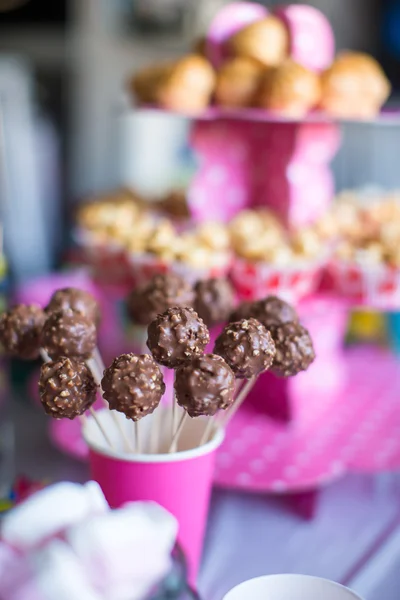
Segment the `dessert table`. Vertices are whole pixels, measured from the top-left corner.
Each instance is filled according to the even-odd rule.
[[[199,586],[202,597],[207,600],[220,600],[226,591],[243,580],[264,574],[290,572],[321,576],[344,583],[369,600],[397,600],[400,581],[400,474],[383,474],[377,475],[351,475],[329,486],[322,491],[317,513],[313,520],[304,520],[292,511],[288,497],[253,495],[218,489],[214,491]],[[46,430],[48,422],[44,414],[25,399],[14,402],[15,444],[15,472],[34,479],[54,481],[67,480],[82,482],[89,476],[86,465],[63,455],[50,444]]]

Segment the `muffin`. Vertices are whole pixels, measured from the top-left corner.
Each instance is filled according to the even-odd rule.
[[[321,75],[321,88],[322,88],[320,105],[322,109],[339,118],[374,118],[379,112],[381,107],[389,96],[391,90],[390,84],[378,62],[372,57],[364,53],[352,52],[346,52],[339,55],[331,66]]]
[[[163,108],[187,114],[197,114],[207,107],[211,99],[215,86],[215,73],[213,68],[208,60],[200,55],[190,54],[177,61],[163,78],[157,90],[156,99],[157,103]]]
[[[292,61],[289,60],[281,65],[266,72],[262,80],[259,91],[257,101],[257,105],[262,108],[293,118],[302,118],[319,103],[321,96],[321,88],[319,76],[315,73]]]
[[[215,93],[215,104],[226,107],[247,107],[253,105],[265,69],[261,64],[251,58],[241,57],[236,57],[226,62],[221,68],[217,74],[217,79]]]
[[[277,17],[270,15],[243,28],[227,40],[227,50],[229,55],[235,57],[243,57],[253,59],[267,67],[271,67],[276,66],[282,63],[288,55],[289,49],[289,37],[288,32],[283,22]]]

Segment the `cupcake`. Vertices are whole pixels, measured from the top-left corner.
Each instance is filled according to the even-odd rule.
[[[257,99],[257,105],[262,108],[293,118],[302,118],[320,102],[321,92],[320,80],[317,74],[290,60],[288,60],[281,65],[266,72],[261,83]]]
[[[223,65],[217,74],[217,79],[215,93],[215,101],[217,105],[228,107],[247,107],[253,105],[265,69],[260,63],[250,58],[242,57],[238,57],[230,59]]]
[[[270,15],[265,18],[250,24],[240,30],[227,40],[227,51],[230,56],[250,58],[255,60],[267,67],[276,66],[282,63],[288,55],[289,47],[289,37],[288,32],[284,24],[279,18]]]
[[[321,82],[322,92],[320,105],[322,109],[339,118],[374,118],[378,113],[390,94],[390,84],[378,62],[372,57],[366,54],[355,52],[346,52],[339,55],[331,66],[321,75]]]
[[[158,104],[163,108],[187,114],[197,114],[207,107],[214,91],[215,83],[215,73],[211,65],[207,59],[199,55],[194,54],[190,54],[177,61],[163,78],[157,90],[156,99]]]

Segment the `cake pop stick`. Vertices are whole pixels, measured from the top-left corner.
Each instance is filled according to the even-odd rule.
[[[123,354],[114,360],[112,364],[105,370],[101,383],[105,398],[109,404],[110,409],[125,414],[126,418],[136,422],[147,415],[152,413],[158,406],[165,391],[165,386],[160,368],[149,354],[140,355]],[[137,427],[135,427],[135,443],[138,444],[140,435]]]
[[[181,417],[181,418],[175,432],[172,437],[171,443],[168,452],[171,453],[176,451],[176,450],[180,435],[185,425],[186,421],[189,417],[187,413],[185,411]]]
[[[98,367],[98,363],[93,358],[86,360],[86,363],[91,372],[96,384],[99,388],[100,392],[104,405],[108,408],[108,403],[104,397],[104,393],[101,384],[102,377],[102,373]],[[117,416],[114,412],[110,411],[111,416],[118,431],[123,441],[125,451],[130,452],[134,450],[125,430],[119,420]]]
[[[40,348],[39,352],[42,359],[44,363],[50,362],[51,359],[46,351],[42,348]]]
[[[254,386],[257,380],[258,376],[252,376],[243,386],[230,409],[225,413],[219,423],[222,428],[226,428],[226,427],[232,419]]]
[[[139,425],[139,421],[135,421],[134,423],[135,433],[135,451],[136,453],[140,453],[141,451],[140,432]]]

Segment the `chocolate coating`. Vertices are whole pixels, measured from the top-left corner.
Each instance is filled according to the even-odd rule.
[[[234,292],[232,286],[229,281],[223,278],[215,278],[198,282],[195,287],[195,299],[194,308],[198,314],[209,327],[227,321],[230,313],[234,305]]]
[[[286,302],[275,296],[269,296],[261,300],[255,302],[253,306],[254,314],[253,316],[263,324],[267,329],[271,326],[289,322],[298,322],[298,316],[294,308]]]
[[[81,289],[71,287],[57,290],[52,296],[45,310],[49,313],[53,312],[64,311],[69,308],[77,312],[85,315],[92,320],[98,325],[100,321],[100,309],[98,304],[94,297],[89,293]]]
[[[165,391],[165,386],[162,374],[154,359],[149,355],[124,354],[114,359],[113,363],[105,370],[102,382],[104,397],[108,402],[111,409],[125,414],[126,418],[136,421],[153,412],[158,406]]]
[[[46,319],[44,311],[38,305],[28,305],[18,304],[0,316],[0,342],[8,356],[28,360],[36,359],[39,355],[41,333]]]
[[[192,308],[174,307],[169,309],[155,319],[148,327],[148,336],[147,345],[152,353],[154,358],[158,363],[170,368],[176,368],[184,364],[203,353],[206,346],[210,340],[208,328]]]
[[[271,370],[277,375],[281,377],[288,377],[293,376],[302,371],[305,371],[315,359],[315,353],[309,332],[301,324],[294,322],[291,322],[271,327],[270,331],[276,347],[276,352],[272,368]]]
[[[244,302],[230,315],[229,322],[234,322],[243,319],[255,318],[263,324],[267,329],[271,326],[287,322],[298,322],[298,316],[294,308],[286,302],[275,296],[269,296],[261,300],[250,302]]]
[[[195,358],[189,363],[177,369],[175,376],[175,385],[177,403],[184,408],[191,418],[203,415],[212,416],[220,409],[226,409],[233,403],[235,388],[235,377],[233,372],[222,357],[212,354],[207,354]]]
[[[81,415],[92,406],[96,399],[96,393],[97,387],[91,373],[85,363],[66,357],[61,357],[56,360],[43,364],[41,368],[39,384],[39,389],[41,402],[46,413],[50,416],[57,419],[65,418],[73,419],[77,416]]]
[[[254,302],[243,302],[229,315],[229,322],[233,323],[241,320],[246,319],[255,318],[254,313]]]
[[[235,374],[236,378],[250,378],[259,374],[271,367],[275,354],[275,346],[272,337],[266,328],[256,319],[250,318],[239,321],[228,325],[217,339],[215,345],[214,352],[224,358]]]
[[[172,273],[166,274],[157,274],[151,280],[145,284],[136,288],[128,297],[127,302],[127,308],[129,316],[134,323],[148,326],[158,315],[163,313],[169,308],[180,306],[187,307],[192,307],[194,303],[194,292],[191,285],[179,275]]]
[[[71,308],[66,310],[50,313],[46,321],[42,331],[41,342],[42,346],[52,359],[64,356],[75,358],[90,358],[96,346],[97,341],[96,328],[95,323],[85,315],[74,311]]]

